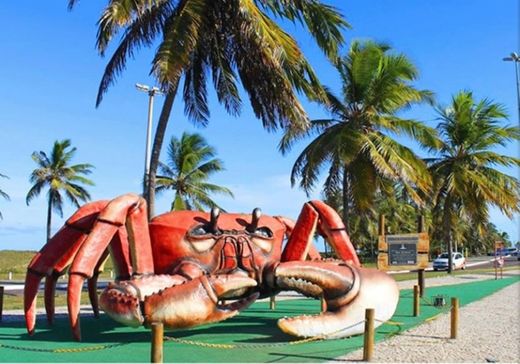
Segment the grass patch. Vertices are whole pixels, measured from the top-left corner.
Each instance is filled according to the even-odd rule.
[[[0,250],[0,279],[6,279],[8,271],[14,274],[19,273],[25,274],[27,267],[30,261],[36,253],[35,251],[24,251],[4,250]]]
[[[7,280],[9,271],[12,273],[12,280],[25,280],[25,276],[28,265],[37,252],[34,251],[0,250],[0,280]],[[101,278],[110,279],[110,270],[113,270],[113,265],[111,259],[108,259],[105,264],[104,271],[100,275]]]
[[[23,294],[16,294],[16,295],[6,292],[4,293],[3,310],[19,310],[23,309]],[[59,292],[55,297],[55,307],[63,306],[67,306],[67,297],[65,292]],[[90,304],[87,292],[82,292],[81,299],[81,304]],[[37,299],[39,308],[44,306],[44,298],[43,294],[39,294]]]

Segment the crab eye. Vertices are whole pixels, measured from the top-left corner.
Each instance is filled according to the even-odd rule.
[[[252,233],[255,235],[265,238],[271,238],[273,237],[273,233],[272,232],[269,228],[265,227],[259,227]]]
[[[195,236],[200,236],[210,234],[210,232],[206,230],[204,226],[202,225],[200,225],[191,230],[190,235]]]
[[[187,236],[188,240],[196,251],[200,253],[206,252],[210,249],[215,245],[216,241],[212,233],[207,225],[198,225],[190,230]]]

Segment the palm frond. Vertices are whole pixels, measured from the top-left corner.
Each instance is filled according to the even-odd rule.
[[[99,106],[107,90],[111,86],[126,67],[127,58],[133,58],[136,52],[142,47],[148,47],[152,45],[155,39],[160,32],[166,20],[170,15],[172,10],[168,1],[159,5],[146,10],[140,16],[133,19],[132,23],[127,26],[125,31],[118,46],[107,64],[99,86],[96,102],[96,106]],[[103,56],[109,41],[112,37],[113,27],[104,24],[100,19],[98,34],[98,49]]]
[[[182,74],[183,70],[189,67],[190,57],[193,51],[196,47],[200,29],[208,2],[204,0],[187,0],[179,3],[173,14],[166,21],[163,31],[163,39],[158,48],[152,63],[152,71],[158,80],[165,89],[169,89],[172,85],[176,85]]]

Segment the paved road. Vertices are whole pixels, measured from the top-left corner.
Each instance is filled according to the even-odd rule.
[[[494,257],[488,256],[483,257],[472,257],[467,260],[467,269],[472,270],[470,269],[474,269],[493,268],[494,267],[493,263]],[[504,258],[504,268],[516,266],[516,267],[520,267],[520,262],[516,256],[508,256]]]

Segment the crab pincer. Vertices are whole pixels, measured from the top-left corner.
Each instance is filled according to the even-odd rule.
[[[228,304],[218,304],[227,296],[234,296],[234,292],[244,292],[257,285],[256,281],[248,277],[237,275],[204,275],[191,280],[178,276],[169,276],[170,278],[160,275],[125,281],[118,285],[111,284],[102,294],[100,298],[101,308],[116,321],[131,326],[147,325],[156,322],[161,322],[168,328],[185,328],[207,323],[221,321],[234,316],[253,302],[258,296],[257,292]],[[154,289],[149,288],[151,281],[155,283]]]
[[[327,304],[327,311],[314,315],[303,315],[279,319],[278,325],[282,331],[292,335],[302,337],[325,336],[329,338],[337,338],[350,336],[364,332],[364,320],[366,308],[374,308],[376,316],[376,327],[391,318],[396,308],[399,297],[399,290],[394,280],[386,274],[377,270],[356,267],[340,261],[336,262],[308,261],[310,262],[294,261],[280,263],[275,272],[276,283],[279,288],[295,290],[305,295],[317,298],[323,296]]]

